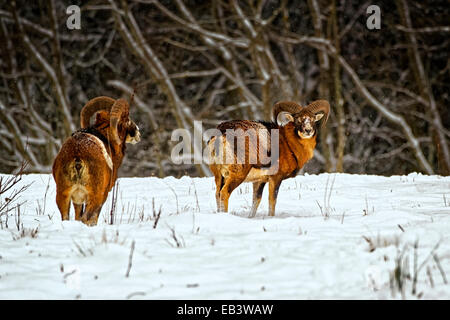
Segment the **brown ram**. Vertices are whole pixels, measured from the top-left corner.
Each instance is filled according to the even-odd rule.
[[[56,201],[63,221],[69,219],[70,204],[72,200],[75,211],[75,219],[79,220],[88,225],[96,225],[100,211],[117,178],[118,170],[122,162],[125,151],[125,142],[134,144],[140,141],[139,127],[129,118],[129,103],[123,99],[116,100],[105,96],[100,96],[89,101],[83,108],[80,115],[82,128],[74,133],[64,143],[54,161],[53,168],[53,176],[56,183]],[[95,125],[89,126],[90,118],[97,112]]]
[[[330,110],[329,102],[322,100],[318,100],[305,107],[301,106],[294,102],[285,101],[275,104],[273,111],[273,116],[276,122],[237,120],[223,122],[217,128],[223,135],[214,137],[208,142],[210,160],[210,168],[215,177],[216,189],[216,199],[218,211],[228,211],[228,200],[233,190],[243,182],[253,182],[253,202],[250,216],[254,216],[259,205],[265,184],[269,181],[269,215],[274,216],[277,196],[282,180],[295,176],[304,165],[308,161],[313,157],[313,152],[316,145],[317,127],[316,122],[323,118],[322,127],[326,124]],[[270,154],[276,151],[274,145],[278,149],[274,160],[268,166],[266,161],[262,162],[262,157],[258,157],[253,161],[256,155]],[[238,148],[235,142],[235,138],[244,138],[243,148]],[[239,155],[239,150],[244,151]]]

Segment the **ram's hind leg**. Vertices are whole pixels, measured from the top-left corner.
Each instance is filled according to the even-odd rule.
[[[254,217],[256,214],[257,209],[261,201],[262,195],[266,182],[254,182],[253,185],[253,201],[251,211],[249,217]]]
[[[87,204],[85,210],[84,214],[81,217],[81,221],[87,225],[90,226],[94,226],[97,224],[99,215],[102,207],[103,203],[97,203],[93,201],[92,202]]]
[[[102,206],[100,206],[91,217],[89,220],[87,220],[86,224],[90,226],[94,226],[97,225],[99,216],[101,211]]]
[[[93,226],[97,224],[99,215],[103,205],[106,200],[108,195],[108,191],[104,191],[102,195],[102,190],[107,190],[105,183],[104,185],[96,185],[96,187],[87,191],[90,196],[88,196],[83,214],[81,217],[81,221],[89,226]]]
[[[236,183],[231,179],[227,178],[229,179],[225,179],[224,178],[225,182],[219,192],[218,203],[218,211],[221,212],[228,212],[228,201],[232,191],[241,183]]]
[[[224,184],[224,177],[219,174],[220,175],[215,177],[216,187],[215,197],[216,197],[217,210],[220,211],[221,206],[220,195],[221,189],[223,188]]]
[[[215,195],[217,208],[217,211],[220,211],[220,192],[224,184],[224,179],[220,172],[220,170],[218,166],[216,165],[210,165],[210,169],[213,174],[214,174],[216,189]]]
[[[228,212],[228,204],[229,198],[233,190],[239,186],[245,179],[247,175],[250,170],[250,167],[246,168],[245,167],[238,170],[233,171],[226,177],[224,177],[224,182],[219,194],[220,210],[218,211]],[[236,172],[239,173],[240,174],[236,174]]]
[[[64,220],[69,220],[70,206],[70,201],[71,203],[70,196],[70,189],[63,192],[57,190],[56,201],[58,207],[61,214],[61,218],[64,222]]]

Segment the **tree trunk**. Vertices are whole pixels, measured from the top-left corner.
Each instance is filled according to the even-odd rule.
[[[343,101],[341,90],[342,90],[341,79],[341,71],[340,66],[336,58],[333,61],[334,95],[334,103],[336,111],[337,123],[337,136],[336,159],[336,172],[344,172],[344,165],[343,161],[346,138],[345,133],[346,129],[345,128],[345,116],[343,104],[344,100]],[[336,0],[333,0],[332,5],[331,17],[332,21],[332,36],[334,41],[334,45],[336,49],[336,54],[340,56],[340,41],[339,36],[338,17],[336,11]]]
[[[329,100],[330,95],[329,92],[329,86],[328,82],[330,77],[329,69],[330,65],[327,53],[321,50],[317,50],[320,71],[318,92],[321,99]],[[327,172],[331,172],[335,170],[335,163],[333,153],[331,149],[331,136],[329,135],[329,131],[327,127],[321,129],[319,133],[320,137],[322,154],[325,159],[325,169]],[[320,15],[320,8],[317,0],[308,0],[308,4],[310,9],[314,28],[315,37],[320,38],[325,38],[322,31],[322,25]]]
[[[422,59],[419,52],[416,36],[414,32],[406,32],[406,37],[409,43],[408,54],[411,66],[414,72],[414,75],[422,97],[429,102],[430,112],[432,119],[433,131],[431,135],[437,151],[438,161],[438,172],[443,175],[450,175],[450,154],[448,145],[438,108],[435,101],[430,82],[423,65]],[[408,29],[413,29],[412,23],[407,2],[404,0],[396,0],[398,11],[403,25]]]

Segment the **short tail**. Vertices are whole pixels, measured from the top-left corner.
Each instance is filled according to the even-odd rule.
[[[81,159],[77,158],[75,160],[75,168],[78,174],[79,173],[80,173],[83,167],[83,165]]]
[[[71,180],[74,182],[80,182],[82,178],[83,174],[84,169],[85,171],[85,166],[84,162],[80,158],[76,157],[70,166],[70,172]]]

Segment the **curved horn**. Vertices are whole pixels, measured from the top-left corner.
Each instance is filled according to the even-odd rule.
[[[89,127],[90,119],[94,113],[95,114],[97,111],[102,110],[110,111],[115,101],[115,100],[109,97],[105,96],[99,96],[88,101],[82,109],[80,114],[81,128],[85,128]]]
[[[129,111],[129,106],[128,102],[124,99],[119,99],[117,100],[116,100],[111,109],[110,114],[110,124],[112,136],[113,140],[118,144],[120,144],[121,143],[120,138],[118,132],[118,123],[121,117],[121,116],[124,112],[128,113]]]
[[[300,105],[295,102],[291,101],[283,101],[276,103],[273,108],[273,117],[276,122],[279,113],[283,111],[293,114],[299,112],[302,108]]]
[[[316,100],[308,105],[306,108],[315,114],[322,112],[324,113],[324,119],[322,122],[321,127],[323,128],[327,122],[329,116],[330,110],[330,105],[328,101],[324,100]]]

